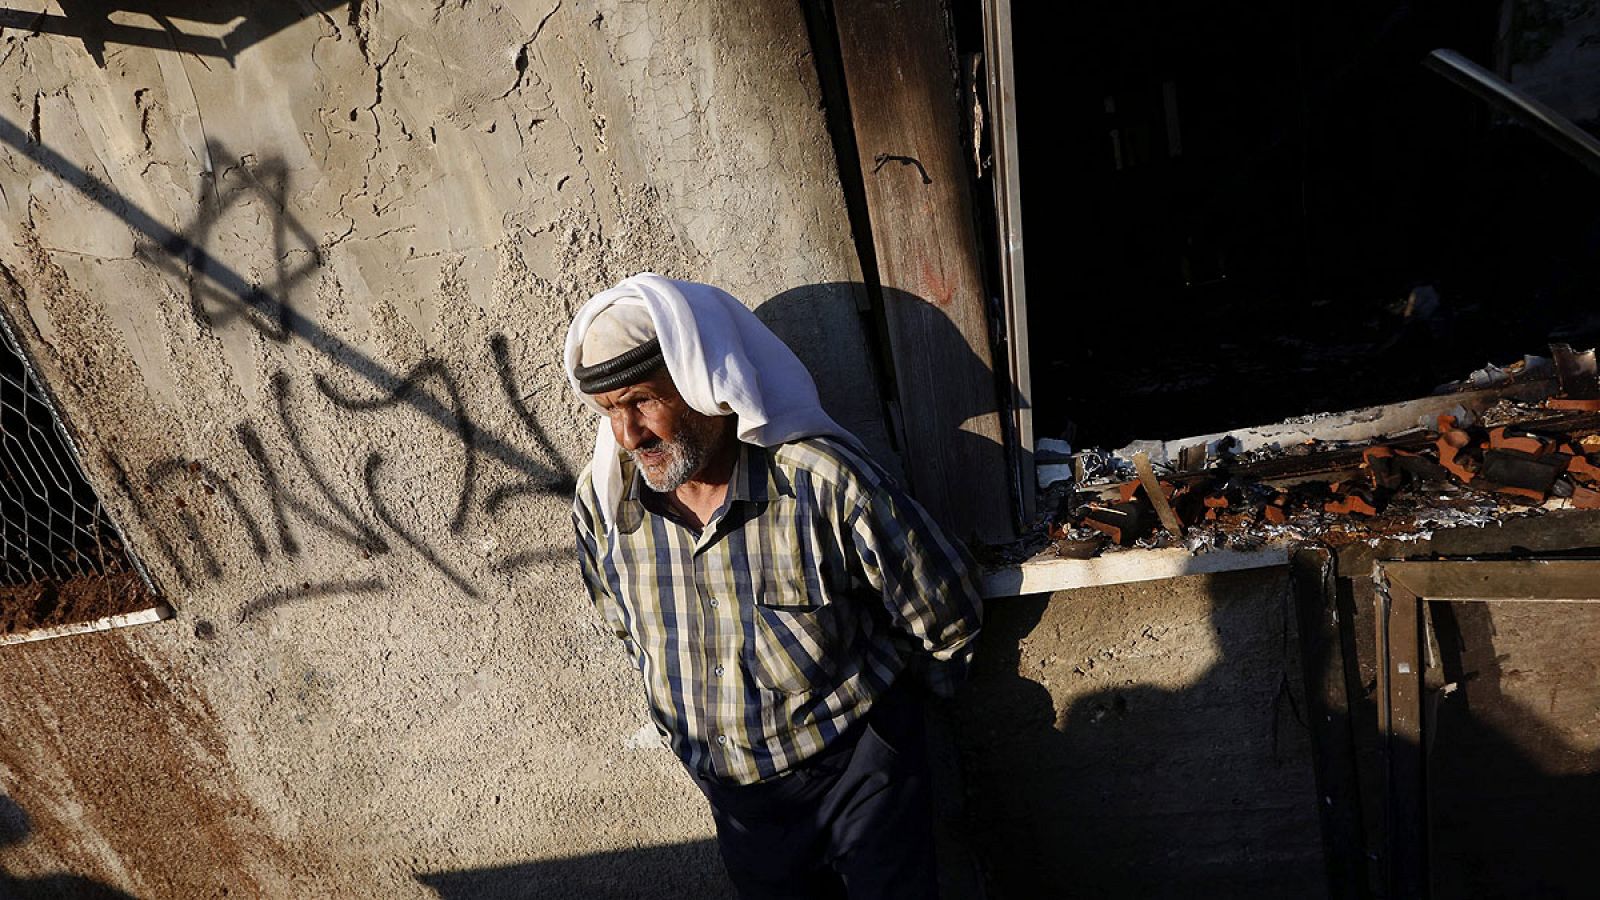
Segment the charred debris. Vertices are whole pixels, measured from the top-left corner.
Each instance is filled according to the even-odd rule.
[[[1258,428],[1175,441],[1138,441],[1118,450],[1074,450],[1063,441],[1042,441],[1037,453],[1044,518],[1019,542],[995,550],[997,563],[1015,563],[1030,558],[1087,558],[1134,548],[1184,548],[1197,555],[1214,549],[1247,550],[1312,543],[1336,547],[1359,541],[1426,540],[1437,529],[1489,525],[1554,509],[1600,509],[1600,384],[1594,350],[1579,352],[1557,343],[1549,357],[1530,356],[1506,368],[1490,365],[1419,400],[1338,414],[1318,414]]]

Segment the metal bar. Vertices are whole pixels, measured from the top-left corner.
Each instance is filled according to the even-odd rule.
[[[71,635],[90,633],[157,622],[172,618],[175,612],[163,603],[147,609],[125,614],[120,614],[85,622],[43,628],[12,635],[0,635],[0,646],[32,642]]]
[[[1600,176],[1600,140],[1554,110],[1453,50],[1437,48],[1424,59],[1424,66],[1511,116]]]

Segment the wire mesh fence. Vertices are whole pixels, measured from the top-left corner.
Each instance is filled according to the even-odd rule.
[[[120,538],[73,453],[58,414],[7,329],[0,329],[0,446],[0,562],[0,585],[22,585],[127,571],[130,567]]]

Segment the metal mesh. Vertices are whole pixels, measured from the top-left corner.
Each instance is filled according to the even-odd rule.
[[[0,450],[0,555],[4,555],[0,583],[18,585],[51,579],[63,581],[76,577],[126,570],[128,566],[122,544],[101,503],[82,472],[54,408],[9,334],[9,329],[0,329]]]

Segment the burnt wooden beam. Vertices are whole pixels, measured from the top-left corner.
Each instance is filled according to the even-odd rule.
[[[1341,639],[1346,648],[1348,714],[1350,718],[1360,798],[1365,850],[1367,896],[1382,897],[1386,894],[1384,872],[1388,859],[1385,793],[1387,784],[1385,743],[1380,736],[1379,704],[1377,694],[1379,675],[1376,585],[1371,577],[1350,578],[1339,576],[1336,580],[1337,603],[1342,617]]]
[[[1424,559],[1433,557],[1506,556],[1556,553],[1600,548],[1600,511],[1558,510],[1536,515],[1506,519],[1493,528],[1463,527],[1436,530],[1431,539],[1423,541],[1380,541],[1375,544],[1360,542],[1339,548],[1336,569],[1341,575],[1358,576],[1370,573],[1374,564],[1386,560]]]
[[[1600,603],[1600,559],[1562,559],[1402,561],[1379,563],[1374,572],[1378,680],[1379,728],[1385,738],[1386,782],[1385,854],[1388,898],[1426,897],[1430,895],[1430,856],[1434,844],[1430,806],[1429,759],[1437,723],[1430,711],[1429,692],[1438,698],[1444,678],[1424,678],[1424,669],[1435,667],[1432,639],[1435,614],[1456,621],[1449,604],[1512,603]],[[1535,878],[1527,883],[1549,891],[1550,885]],[[1530,827],[1535,823],[1506,821],[1507,827]]]
[[[880,285],[904,433],[906,467],[913,493],[939,521],[960,536],[998,543],[1015,533],[989,321],[989,308],[971,193],[971,176],[964,156],[955,70],[945,9],[939,0],[869,0],[836,4],[833,8],[872,236],[877,280]]]
[[[1423,697],[1422,598],[1397,584],[1377,593],[1379,667],[1379,722],[1385,738],[1388,845],[1387,873],[1388,895],[1399,900],[1420,900],[1427,895],[1427,840],[1425,768],[1422,727]]]
[[[1600,563],[1592,559],[1529,559],[1525,560],[1485,560],[1465,562],[1396,562],[1384,564],[1383,569],[1392,585],[1404,585],[1407,590],[1422,597],[1505,602],[1593,602],[1600,593]]]
[[[1353,900],[1367,896],[1367,842],[1364,828],[1362,795],[1349,699],[1354,653],[1348,634],[1349,614],[1340,609],[1340,597],[1331,553],[1323,548],[1300,548],[1290,555],[1290,573],[1296,609],[1307,704],[1330,898]]]

